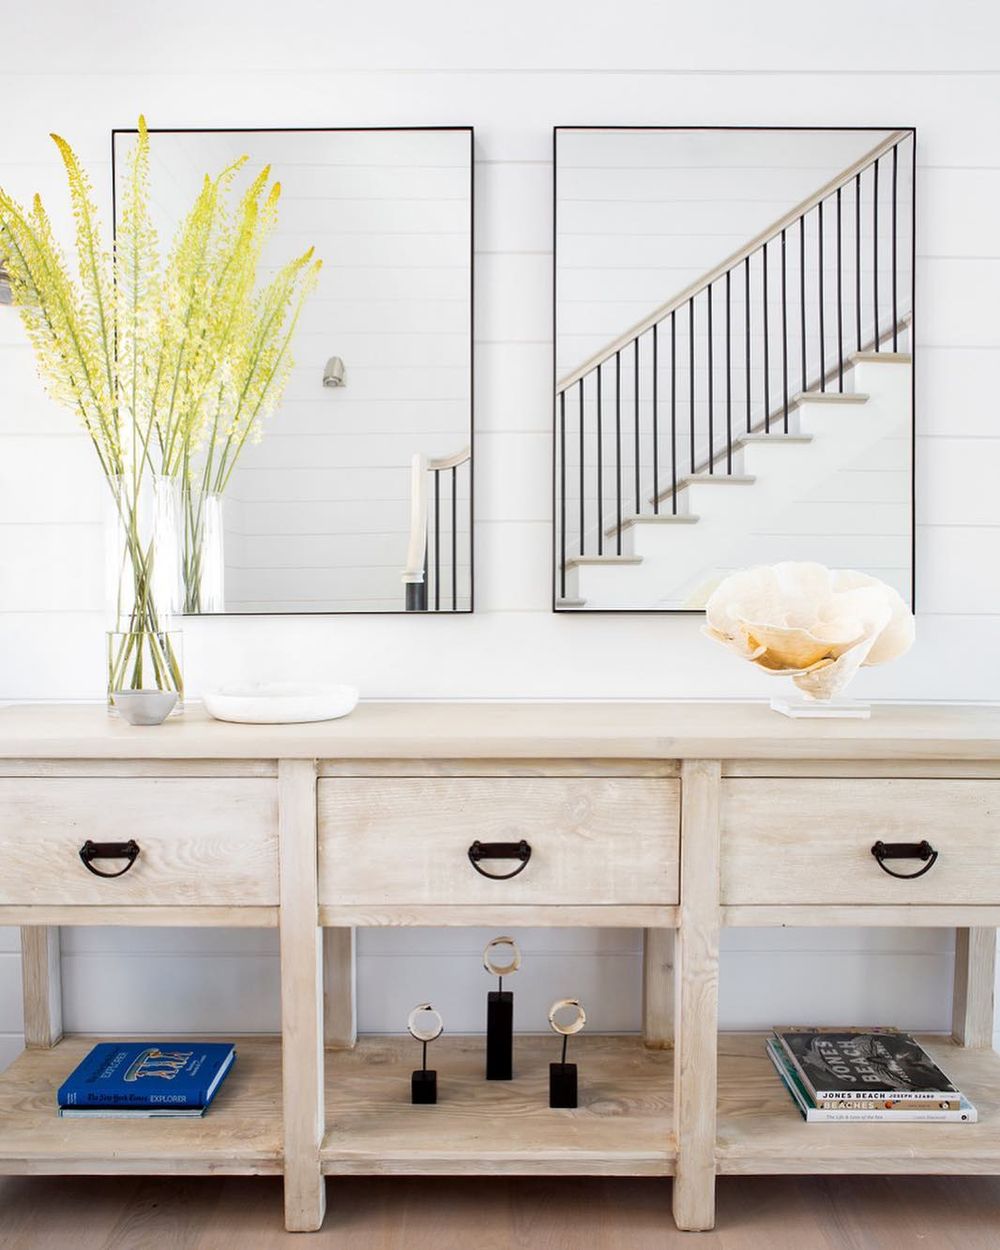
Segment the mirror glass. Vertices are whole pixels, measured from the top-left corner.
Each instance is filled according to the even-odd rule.
[[[751,565],[803,559],[874,574],[913,600],[913,379],[914,131],[885,129],[559,128],[555,140],[556,211],[555,610],[698,611],[728,572]]]
[[[312,245],[323,262],[319,284],[303,308],[292,345],[294,361],[280,405],[242,449],[223,492],[200,491],[208,438],[191,473],[197,518],[197,551],[185,551],[185,610],[190,613],[466,612],[472,610],[471,486],[472,132],[470,128],[151,131],[150,186],[158,242],[165,256],[207,173],[213,176],[243,155],[250,157],[234,183],[234,202],[265,164],[282,186],[276,226],[262,256],[261,281]],[[133,131],[113,133],[116,211],[120,213]],[[184,525],[184,543],[192,546],[191,526]]]

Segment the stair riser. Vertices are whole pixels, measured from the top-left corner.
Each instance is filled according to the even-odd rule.
[[[857,380],[857,391],[876,395],[887,400],[893,397],[899,403],[908,404],[912,401],[912,365],[905,363],[872,363],[863,361],[855,365],[853,372]]]
[[[691,483],[683,490],[688,502],[688,510],[702,517],[701,525],[707,520],[714,522],[724,519],[735,521],[744,516],[756,485],[732,485]]]
[[[777,473],[795,474],[807,463],[813,447],[813,443],[781,443],[753,442],[742,449],[747,474],[759,477]]]

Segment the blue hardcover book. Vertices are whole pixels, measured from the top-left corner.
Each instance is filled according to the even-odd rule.
[[[58,1090],[57,1099],[60,1115],[156,1116],[201,1115],[209,1105],[236,1056],[233,1043],[171,1042],[107,1042],[96,1045]]]

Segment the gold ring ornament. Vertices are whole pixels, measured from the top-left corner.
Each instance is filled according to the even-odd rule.
[[[502,978],[510,975],[519,970],[521,963],[521,953],[514,939],[509,936],[498,936],[490,941],[484,949],[483,958],[483,965],[486,971],[495,976]],[[510,948],[511,954],[507,963],[501,964],[495,961],[493,954],[497,948]]]
[[[407,1022],[407,1028],[412,1037],[419,1042],[426,1044],[435,1040],[443,1033],[443,1021],[439,1012],[429,1003],[418,1004],[410,1013]],[[418,1022],[423,1015],[425,1022],[422,1028]]]
[[[575,1034],[582,1030],[586,1022],[586,1014],[578,999],[564,999],[556,1002],[552,1005],[548,1014],[548,1019],[550,1026],[556,1033],[567,1037]],[[556,1018],[559,1012],[575,1009],[575,1016],[567,1023],[559,1023]]]

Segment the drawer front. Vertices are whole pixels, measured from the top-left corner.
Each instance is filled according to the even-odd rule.
[[[626,778],[338,778],[319,781],[320,901],[323,905],[466,904],[481,902],[520,904],[672,904],[678,901],[679,784],[674,780]],[[531,847],[530,857],[519,872],[505,881],[486,878],[470,863],[469,850],[474,842],[518,844],[522,839]],[[518,859],[482,859],[479,866],[491,873],[508,873],[521,865]]]
[[[726,904],[997,904],[1000,900],[1000,781],[974,780],[870,779],[733,779],[722,782],[722,901]],[[912,880],[900,880],[884,872],[870,850],[875,843],[919,843],[926,840],[939,856],[926,873]],[[926,865],[920,858],[885,860],[892,872],[914,874]]]
[[[0,904],[101,905],[277,905],[278,895],[276,784],[269,779],[181,778],[158,779],[0,778]],[[107,879],[93,874],[81,860],[80,850],[88,840],[95,843],[126,843],[133,839],[140,850],[133,864],[123,875]],[[128,859],[97,859],[92,865],[103,872],[117,872]]]

